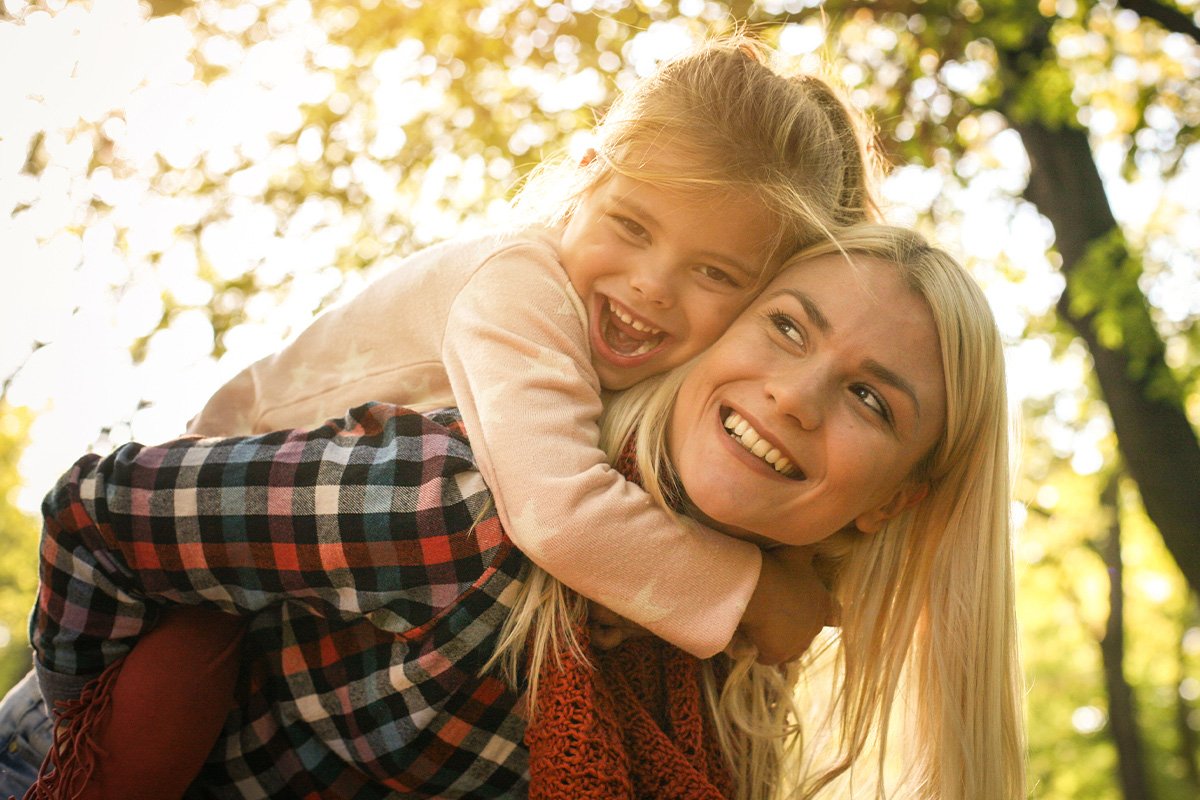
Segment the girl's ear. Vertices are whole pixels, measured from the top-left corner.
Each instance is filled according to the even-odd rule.
[[[856,528],[861,532],[870,534],[878,532],[887,521],[897,516],[906,509],[915,505],[925,498],[929,491],[929,486],[926,482],[916,484],[906,484],[902,487],[887,501],[881,505],[857,517],[854,522]]]
[[[588,148],[581,158],[580,161],[580,167],[586,167],[592,163],[597,158],[598,154],[594,148]]]

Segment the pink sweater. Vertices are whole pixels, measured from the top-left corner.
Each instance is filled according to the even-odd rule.
[[[534,229],[457,239],[419,251],[347,303],[326,312],[281,351],[248,367],[219,390],[190,424],[190,433],[236,435],[316,424],[369,400],[401,404],[421,411],[456,405],[461,411],[483,479],[492,492],[506,533],[529,558],[575,591],[648,628],[662,638],[701,658],[719,652],[731,639],[757,581],[762,559],[758,548],[662,510],[640,489],[611,468],[599,446],[600,383],[590,361],[585,309],[557,259],[557,232]]]

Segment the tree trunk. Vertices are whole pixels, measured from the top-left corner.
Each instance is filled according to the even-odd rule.
[[[1118,476],[1114,475],[1107,483],[1101,497],[1102,506],[1111,513],[1111,523],[1101,549],[1108,571],[1110,586],[1110,611],[1106,624],[1105,633],[1100,642],[1105,682],[1109,700],[1109,726],[1118,754],[1118,771],[1124,800],[1151,800],[1152,796],[1147,780],[1144,753],[1137,725],[1136,709],[1132,690],[1124,674],[1123,661],[1125,650],[1123,610],[1123,566],[1120,549],[1121,532],[1117,499]]]
[[[1138,486],[1146,510],[1193,591],[1200,592],[1200,444],[1180,402],[1153,397],[1149,385],[1151,375],[1166,369],[1163,349],[1160,345],[1139,374],[1133,374],[1127,352],[1106,348],[1097,337],[1093,313],[1078,315],[1071,310],[1069,289],[1057,302],[1058,315],[1084,340],[1091,354],[1099,386],[1110,411],[1120,451],[1128,472]],[[1117,228],[1085,132],[1070,128],[1051,130],[1035,122],[1016,125],[1031,160],[1031,176],[1024,195],[1053,223],[1064,275],[1068,278],[1084,256],[1089,245]],[[1149,310],[1143,302],[1142,311],[1149,323]]]
[[[1192,705],[1183,689],[1187,674],[1187,659],[1184,647],[1184,639],[1187,630],[1195,620],[1194,610],[1196,601],[1196,593],[1189,593],[1188,610],[1185,614],[1184,623],[1177,639],[1176,657],[1179,671],[1176,681],[1175,704],[1175,721],[1177,733],[1177,754],[1182,763],[1185,778],[1193,792],[1193,797],[1200,797],[1200,765],[1197,761],[1197,755],[1200,751],[1200,742],[1192,725]]]

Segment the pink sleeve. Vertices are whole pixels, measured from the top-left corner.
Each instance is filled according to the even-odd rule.
[[[579,593],[648,628],[662,638],[698,656],[708,657],[722,650],[731,639],[757,582],[762,557],[758,548],[662,510],[645,492],[612,469],[598,445],[599,382],[590,364],[583,306],[549,248],[531,244],[506,248],[477,271],[452,305],[443,346],[444,362],[477,459],[509,536],[535,563]]]
[[[210,436],[240,435],[316,425],[328,419],[341,417],[347,409],[372,400],[424,410],[453,405],[441,360],[441,344],[448,305],[479,260],[494,249],[494,237],[479,237],[467,240],[455,240],[419,251],[380,277],[355,296],[324,311],[279,351],[253,363],[219,389],[189,425],[189,432]]]

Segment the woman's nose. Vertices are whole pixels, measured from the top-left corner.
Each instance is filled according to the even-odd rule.
[[[826,412],[821,377],[817,369],[792,369],[775,373],[765,384],[765,392],[780,413],[793,419],[805,430],[815,430],[821,426]]]

